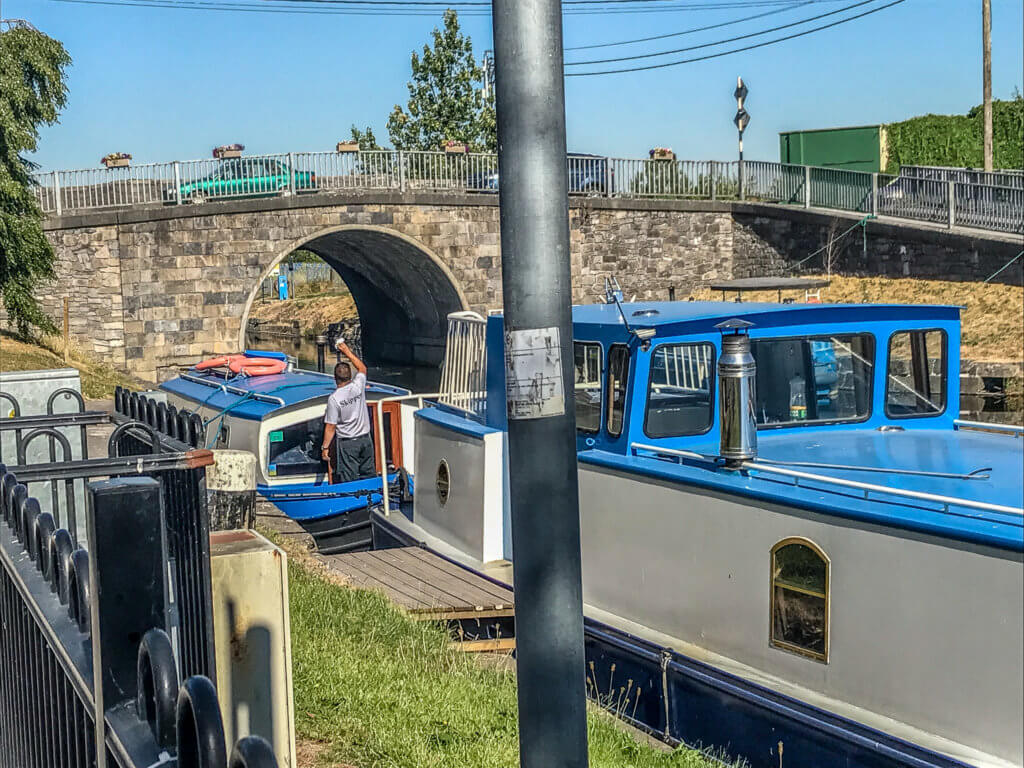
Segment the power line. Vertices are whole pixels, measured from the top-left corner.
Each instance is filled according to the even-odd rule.
[[[464,0],[460,2],[413,2],[409,0],[273,0],[233,2],[229,0],[51,0],[49,1],[89,5],[192,10],[358,16],[378,15],[383,16],[435,16],[440,7],[457,9],[464,16],[490,16],[490,3],[482,0]],[[565,8],[564,15],[630,14],[663,13],[683,11],[716,10],[730,8],[791,5],[794,0],[730,0],[726,2],[683,3],[678,0],[565,0],[574,7]],[[625,2],[642,4],[642,7],[606,7],[610,4],[617,6]]]
[[[726,39],[677,49],[607,59],[572,62],[566,62],[564,66],[575,66],[600,64],[643,59],[701,49],[711,47],[767,34],[784,29],[793,27],[844,12],[877,1],[875,0],[861,0],[859,2],[831,11],[763,30]]]
[[[491,7],[491,0],[456,0],[452,3],[441,0],[264,0],[268,2],[289,2],[340,5],[379,6],[429,6],[452,7],[472,6]],[[790,4],[794,0],[705,0],[701,2],[691,2],[681,3],[682,7],[695,10],[716,10],[733,8],[767,6],[777,6]],[[562,0],[562,6],[591,5],[641,5],[655,6],[674,3],[680,4],[680,0]],[[809,0],[813,2],[822,2],[830,0]]]
[[[304,7],[291,8],[265,7],[235,3],[221,3],[199,2],[190,3],[185,0],[178,1],[168,0],[48,0],[52,2],[104,6],[113,6],[143,8],[158,8],[178,10],[209,11],[225,11],[253,13],[300,14],[347,16],[437,16],[437,10],[425,10],[390,11],[382,9],[319,9]],[[483,15],[483,12],[467,11],[464,15]]]
[[[623,41],[567,47],[563,51],[586,50],[590,49],[621,46],[638,43],[670,38],[723,27],[748,21],[770,15],[784,12],[816,2],[833,2],[837,0],[804,0],[800,2],[795,2],[782,8],[774,9],[757,14],[716,24],[692,28],[682,31]]]
[[[767,41],[726,51],[669,62],[638,67],[591,72],[573,73],[566,73],[565,77],[581,77],[642,71],[665,68],[690,63],[717,58],[737,53],[764,47],[804,36],[849,22],[881,11],[904,2],[906,0],[894,0],[887,4],[858,14],[807,30]]]

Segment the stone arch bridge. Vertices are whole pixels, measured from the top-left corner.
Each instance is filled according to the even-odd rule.
[[[57,253],[57,280],[40,296],[45,309],[58,317],[63,297],[70,297],[71,331],[84,351],[150,381],[162,380],[208,355],[236,351],[244,344],[245,322],[262,280],[277,263],[299,247],[313,251],[334,267],[351,289],[362,322],[364,354],[370,362],[438,364],[442,353],[447,313],[465,308],[482,312],[502,306],[497,196],[400,193],[301,196],[97,212],[49,218],[44,228]],[[681,300],[694,288],[716,279],[789,272],[793,264],[825,243],[839,222],[845,230],[849,214],[734,202],[581,198],[570,205],[573,297],[578,304],[596,301],[606,276],[616,274],[628,297],[667,298],[670,287]],[[982,280],[1019,251],[1019,238],[873,220],[869,226],[869,248],[849,237],[838,267],[855,272]],[[1020,282],[1020,270],[1007,270],[1009,280]]]

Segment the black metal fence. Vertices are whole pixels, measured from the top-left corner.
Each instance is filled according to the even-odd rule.
[[[112,766],[139,768],[162,765],[186,768],[223,768],[229,764],[214,680],[215,673],[204,478],[213,453],[196,447],[203,440],[193,418],[176,416],[165,425],[188,441],[159,436],[149,423],[126,420],[111,433],[108,457],[0,467],[0,633],[0,766],[31,768]],[[86,413],[0,419],[0,428],[15,432],[18,459],[30,441],[46,436],[54,450],[68,441],[58,428],[87,425],[109,416]],[[85,509],[76,509],[73,498],[62,513],[42,511],[26,485],[63,490],[73,481],[86,483]],[[271,768],[276,765],[270,745],[258,737],[247,737],[234,746],[231,768]],[[75,516],[85,516],[85,541],[72,533]],[[149,422],[168,411],[141,404]]]

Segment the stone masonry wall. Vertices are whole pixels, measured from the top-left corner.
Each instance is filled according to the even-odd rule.
[[[832,271],[846,274],[960,281],[981,281],[992,275],[1024,248],[1024,238],[982,239],[970,234],[932,230],[868,221],[865,238],[859,226],[834,245]],[[816,251],[826,248],[804,264],[803,271],[824,272],[827,246],[859,219],[839,215],[832,217],[793,211],[787,216],[734,214],[735,277],[794,274],[795,264]],[[1022,263],[1018,262],[994,278],[997,283],[1022,285]]]
[[[297,243],[339,226],[372,226],[402,234],[434,253],[449,268],[471,309],[481,312],[502,306],[498,208],[493,205],[418,206],[361,203],[289,210],[229,213],[123,223],[118,226],[49,231],[59,257],[60,283],[100,282],[74,330],[79,339],[92,341],[91,351],[100,358],[123,365],[140,378],[157,381],[205,356],[236,351],[246,304],[267,269]],[[573,208],[571,226],[574,302],[592,302],[603,293],[603,277],[616,274],[628,296],[665,299],[669,285],[677,287],[683,297],[692,286],[729,274],[732,247],[729,214],[656,211],[641,217],[627,210]],[[124,319],[115,332],[121,345],[114,348],[98,334],[108,334],[118,316]],[[113,253],[120,272],[109,274]],[[95,264],[89,264],[89,253],[95,253]]]
[[[574,303],[594,303],[604,296],[605,277],[616,276],[627,299],[635,297],[640,300],[667,300],[669,288],[674,288],[678,298],[686,298],[690,292],[712,280],[730,278],[732,269],[733,243],[732,221],[728,212],[687,212],[654,210],[638,216],[635,211],[599,209],[582,206],[570,210],[570,242],[572,262]]]
[[[69,299],[69,328],[71,336],[86,354],[121,367],[125,366],[122,290],[120,267],[120,247],[117,225],[109,225],[76,229],[48,231],[46,235],[55,248],[55,279],[36,293],[41,307],[53,320],[59,331],[62,327],[64,297]],[[7,328],[7,316],[0,306],[0,328]]]

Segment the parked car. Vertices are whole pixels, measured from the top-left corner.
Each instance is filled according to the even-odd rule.
[[[207,176],[191,181],[183,181],[177,189],[172,186],[164,191],[164,201],[169,203],[178,201],[200,203],[207,199],[225,197],[250,197],[277,194],[289,189],[290,170],[286,164],[274,159],[256,158],[236,158],[221,161],[217,170]],[[294,188],[297,192],[314,190],[316,186],[316,174],[308,171],[296,171]]]
[[[576,153],[567,155],[568,189],[570,194],[606,193],[606,184],[610,184],[613,174],[609,166],[608,158],[598,155]],[[467,181],[467,190],[477,192],[497,192],[499,188],[499,176],[498,169],[471,174]]]

